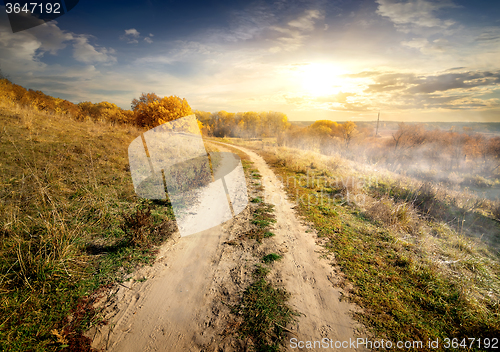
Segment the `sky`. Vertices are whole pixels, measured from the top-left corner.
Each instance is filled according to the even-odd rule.
[[[380,110],[382,120],[413,121],[457,121],[500,122],[500,0],[484,0],[347,0],[205,1],[109,0],[103,1],[81,0],[72,10],[57,19],[24,31],[12,33],[5,6],[0,6],[0,71],[14,83],[77,103],[83,101],[109,101],[129,110],[131,101],[142,93],[153,92],[161,96],[175,95],[187,99],[193,110],[242,112],[247,111],[282,111],[292,120],[304,121],[321,119],[362,121],[375,120]]]

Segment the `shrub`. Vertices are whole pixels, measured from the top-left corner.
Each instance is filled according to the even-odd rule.
[[[493,182],[481,176],[477,175],[466,175],[468,176],[464,176],[464,178],[462,182],[461,183],[462,186],[483,188],[492,187],[493,183]]]
[[[494,203],[493,207],[493,211],[492,211],[494,219],[499,220],[500,222],[500,201],[499,201],[495,203]]]
[[[372,205],[367,208],[367,214],[373,219],[382,222],[384,225],[393,227],[399,230],[412,234],[417,233],[420,227],[419,224],[418,216],[412,205],[405,202],[395,202],[391,199],[387,197],[384,197],[379,200],[372,203]]]
[[[125,215],[124,218],[125,222],[122,226],[122,230],[127,233],[128,233],[130,237],[129,240],[133,245],[137,246],[149,243],[148,234],[152,229],[152,225],[151,211],[150,207],[144,210],[137,208],[135,213],[133,213],[130,215]]]

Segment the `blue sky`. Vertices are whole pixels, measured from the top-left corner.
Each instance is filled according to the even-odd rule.
[[[384,119],[416,121],[461,120],[466,121],[500,121],[500,1],[481,1],[449,0],[283,1],[89,1],[81,0],[73,10],[52,22],[13,34],[4,7],[0,5],[0,69],[15,83],[75,102],[86,101],[109,101],[129,109],[131,100],[144,92],[154,92],[159,95],[176,95],[187,99],[193,109],[208,111],[284,111],[293,120],[373,120],[380,109]]]

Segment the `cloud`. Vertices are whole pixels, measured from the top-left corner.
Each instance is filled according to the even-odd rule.
[[[318,102],[322,102],[341,103],[347,103],[347,98],[350,97],[354,97],[357,95],[354,93],[349,93],[339,92],[339,93],[329,96],[316,98],[317,103]]]
[[[429,109],[452,110],[462,109],[471,110],[480,110],[500,108],[500,99],[491,97],[498,94],[497,88],[500,82],[500,71],[464,71],[464,68],[457,67],[435,74],[395,73],[386,73],[368,78],[374,83],[369,84],[362,94],[358,94],[355,99],[349,102],[360,101],[371,106],[377,106],[385,110],[401,109],[406,110],[410,109],[415,110]]]
[[[136,29],[132,28],[132,29],[125,30],[125,35],[130,36],[136,38],[138,38],[140,34]]]
[[[475,40],[479,42],[489,42],[500,41],[500,28],[498,27],[491,27],[483,30],[483,32],[479,34]]]
[[[9,72],[9,74],[14,74],[18,73],[23,76],[27,73],[35,71],[44,71],[48,66],[40,60],[47,54],[54,55],[58,55],[59,51],[69,46],[73,46],[73,56],[77,61],[87,63],[96,63],[113,62],[117,60],[113,55],[113,49],[101,48],[95,47],[89,43],[90,36],[76,34],[68,31],[61,30],[58,26],[56,21],[51,21],[38,26],[35,30],[31,30],[23,31],[13,34],[6,19],[0,18],[0,64],[4,72]]]
[[[459,89],[470,89],[483,86],[492,86],[500,84],[500,72],[464,72],[460,73],[449,73],[433,76],[428,76],[424,78],[418,78],[418,83],[407,90],[410,93],[431,93]]]
[[[204,41],[211,42],[221,42],[237,43],[243,41],[253,40],[260,37],[276,20],[274,13],[270,6],[264,3],[252,3],[247,8],[240,10],[234,10],[229,13],[229,28],[214,28],[206,31]]]
[[[437,92],[441,92],[458,89],[464,89],[469,90],[473,88],[485,86],[494,86],[500,84],[500,72],[476,71],[461,72],[453,73],[459,68],[455,68],[436,75],[418,75],[410,73],[393,73],[381,75],[374,79],[374,84],[370,84],[364,93],[378,93],[397,90],[403,91],[410,94],[428,94]]]
[[[376,0],[379,6],[376,13],[384,17],[388,17],[397,27],[404,29],[406,25],[413,25],[423,27],[434,27],[447,28],[454,24],[454,22],[450,20],[441,20],[435,15],[440,9],[458,7],[449,0],[434,1],[422,0],[412,0],[404,2],[401,2],[397,0]]]
[[[454,47],[446,39],[442,38],[436,39],[430,42],[425,38],[415,38],[409,41],[403,41],[401,44],[404,46],[412,48],[417,49],[422,53],[426,55],[434,55],[448,52]]]
[[[135,44],[139,43],[139,40],[142,39],[146,42],[150,44],[154,43],[153,42],[152,37],[155,36],[151,33],[147,36],[142,37],[137,29],[133,28],[125,30],[124,29],[125,34],[121,36],[120,35],[120,40],[124,40],[129,44]]]
[[[313,110],[338,111],[351,111],[349,112],[369,111],[372,109],[370,105],[365,103],[362,99],[357,100],[353,99],[347,100],[348,97],[359,97],[356,93],[345,92],[340,92],[333,95],[315,98],[305,95],[292,95],[286,94],[280,97],[284,99],[287,104],[292,105],[297,109],[302,111]]]
[[[67,46],[68,42],[74,39],[74,34],[62,30],[57,26],[57,22],[53,21],[38,26],[36,31],[22,31],[12,35],[9,24],[5,23],[0,23],[0,46],[5,57],[9,57],[24,61],[31,61],[35,58],[41,57],[47,52],[55,56],[59,50],[63,49]]]
[[[119,38],[122,40],[128,41],[126,42],[130,44],[135,44],[139,42],[138,40],[140,37],[140,32],[139,32],[134,28],[124,30],[125,34]]]
[[[362,71],[362,72],[351,74],[346,74],[342,75],[343,77],[352,78],[365,78],[369,77],[378,76],[382,74],[384,72],[378,71]]]
[[[429,43],[427,39],[425,38],[415,38],[410,41],[403,41],[401,44],[408,47],[413,48],[420,49],[428,45]]]
[[[324,16],[319,10],[307,10],[304,14],[295,19],[288,22],[286,26],[271,26],[270,29],[284,35],[278,36],[275,40],[280,44],[270,48],[269,51],[275,53],[282,51],[294,51],[303,46],[304,40],[310,36],[306,33],[313,31],[315,27],[316,20],[325,18]]]
[[[202,55],[206,55],[211,54],[211,47],[202,43],[194,41],[183,41],[179,40],[168,45],[172,48],[167,51],[162,51],[156,54],[141,57],[136,60],[135,63],[140,65],[145,64],[173,64],[180,61],[185,62],[192,61],[195,56],[198,58]]]
[[[111,54],[115,53],[113,49],[101,48],[97,48],[88,43],[89,37],[85,35],[81,35],[75,38],[73,46],[74,50],[73,56],[77,61],[89,64],[90,63],[101,63],[116,62],[116,58]]]
[[[314,28],[316,18],[317,19],[322,19],[325,17],[317,10],[308,10],[304,15],[296,19],[289,22],[288,21],[288,26],[296,28],[302,31],[312,31]]]
[[[405,89],[416,82],[418,79],[415,74],[407,73],[387,73],[378,76],[374,80],[373,84],[368,85],[368,88],[364,90],[364,93],[379,93],[397,90],[401,90]]]

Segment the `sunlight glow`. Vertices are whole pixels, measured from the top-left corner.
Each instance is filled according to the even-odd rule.
[[[348,72],[332,64],[320,63],[311,63],[302,67],[299,69],[300,83],[305,94],[306,93],[316,97],[336,94],[342,90],[344,82],[344,80],[341,76]]]

